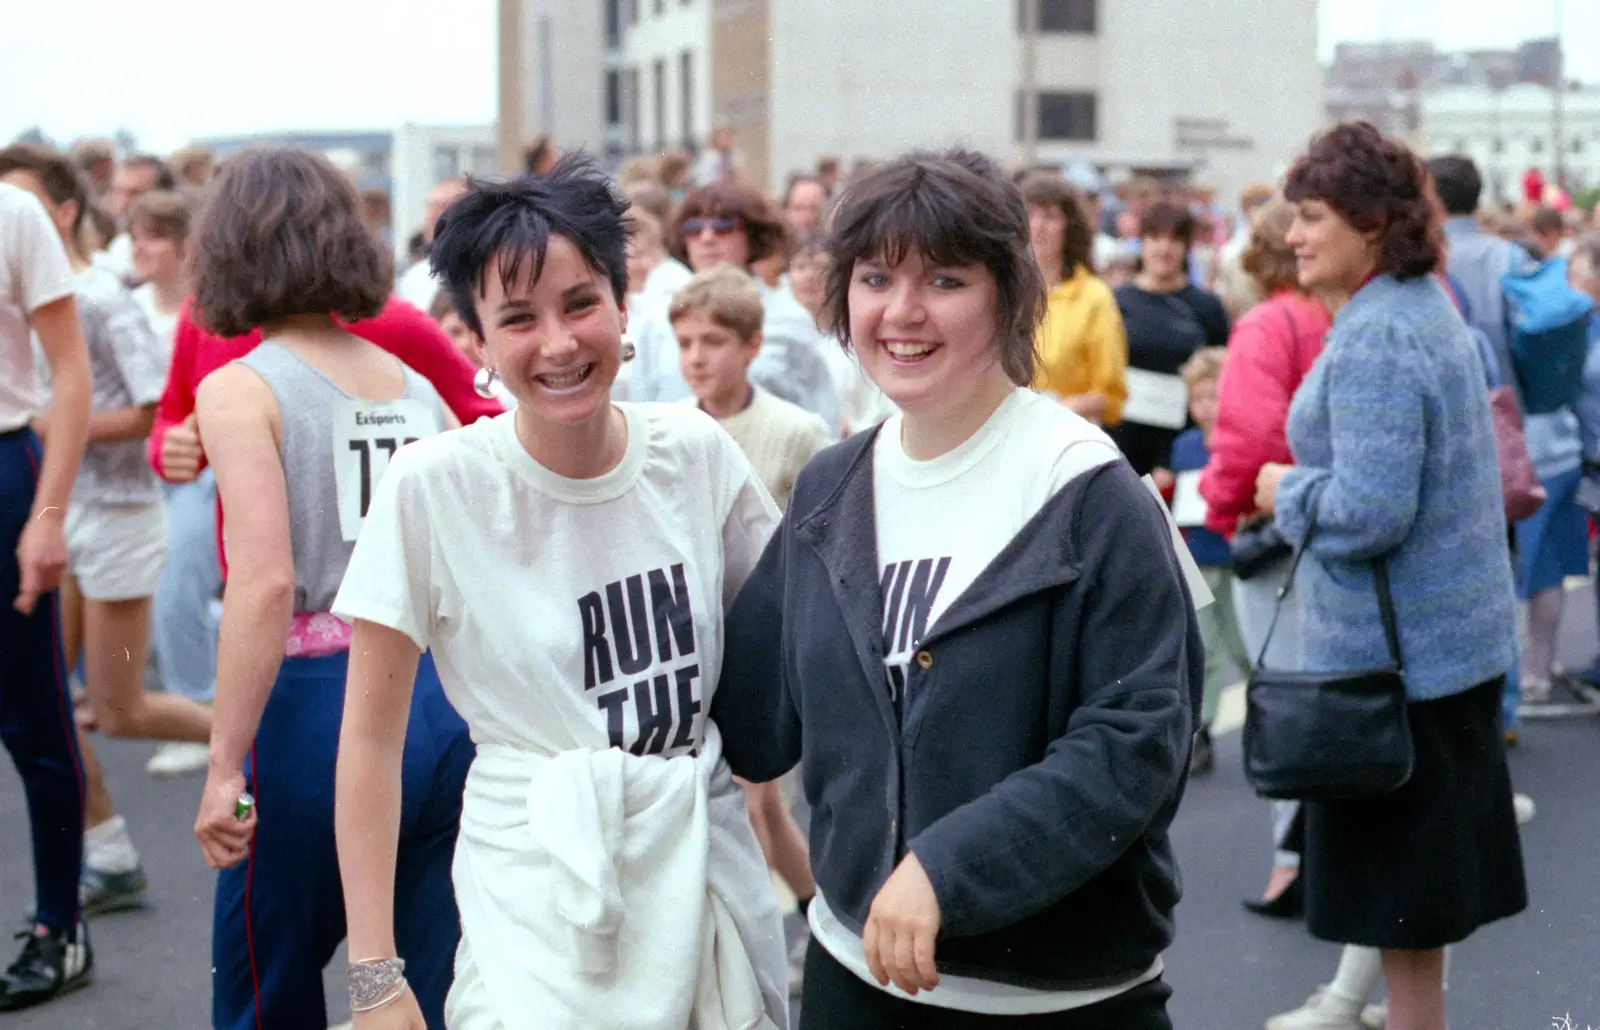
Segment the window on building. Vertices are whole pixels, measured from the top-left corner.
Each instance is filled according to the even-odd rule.
[[[434,181],[441,181],[458,177],[462,173],[461,162],[461,155],[457,148],[449,146],[436,146],[433,155],[433,163]]]
[[[1582,153],[1584,149],[1584,140],[1580,137],[1575,137],[1570,144],[1570,152],[1575,154]]]
[[[628,127],[627,143],[630,150],[635,151],[641,149],[643,138],[641,126],[641,113],[639,74],[637,67],[630,67],[625,70],[623,80],[623,101]]]
[[[1530,153],[1537,154],[1543,153],[1544,149],[1544,140],[1538,137],[1534,137],[1529,140],[1528,148]]]
[[[620,0],[624,5],[625,22],[629,26],[637,25],[639,20],[639,8],[640,0]]]
[[[621,7],[624,0],[604,0],[605,38],[607,47],[614,49],[620,47],[621,41],[622,12]]]
[[[1091,34],[1096,32],[1096,0],[1038,0],[1038,28],[1041,33],[1064,33]],[[1017,0],[1018,26],[1020,32],[1026,32],[1025,0]]]
[[[605,121],[607,126],[619,126],[623,123],[622,72],[617,69],[606,70],[604,86]]]
[[[653,10],[655,15],[664,15],[666,8],[666,4],[665,0],[654,0]]]
[[[1500,154],[1504,152],[1504,139],[1496,135],[1491,141],[1490,149],[1492,154]]]
[[[1094,141],[1097,137],[1097,95],[1091,92],[1064,92],[1042,91],[1037,95],[1038,111],[1037,138],[1042,141]],[[1017,96],[1017,112],[1016,123],[1018,139],[1023,136],[1025,97],[1020,91]]]
[[[662,59],[656,59],[653,64],[653,97],[655,140],[657,149],[665,149],[667,145],[666,110],[666,62]]]
[[[680,56],[679,71],[680,108],[682,145],[687,149],[693,150],[695,141],[694,106],[693,56],[691,51],[685,49]]]

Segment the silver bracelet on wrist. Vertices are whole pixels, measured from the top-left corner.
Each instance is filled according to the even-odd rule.
[[[347,971],[346,980],[352,1012],[368,1012],[392,1003],[402,995],[407,985],[404,977],[405,961],[396,957],[351,962]]]

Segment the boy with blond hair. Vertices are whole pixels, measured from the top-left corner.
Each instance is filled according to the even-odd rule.
[[[667,311],[678,341],[681,371],[693,394],[693,402],[718,421],[737,442],[781,510],[785,508],[799,470],[832,440],[823,419],[751,384],[747,371],[762,347],[763,301],[753,276],[727,264],[694,276],[674,297]]]

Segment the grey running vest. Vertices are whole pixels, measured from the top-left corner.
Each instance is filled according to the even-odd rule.
[[[372,494],[391,457],[405,442],[441,431],[446,427],[443,402],[431,384],[404,364],[405,392],[399,400],[375,401],[350,396],[288,347],[266,340],[238,362],[259,374],[278,400],[281,419],[281,455],[287,489],[294,574],[294,613],[329,611],[348,565],[356,534]]]

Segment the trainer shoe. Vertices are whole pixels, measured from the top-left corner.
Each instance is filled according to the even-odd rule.
[[[148,881],[142,868],[137,866],[131,871],[116,873],[97,870],[85,865],[80,880],[80,904],[85,917],[143,907]]]
[[[145,893],[148,887],[147,877],[140,866],[131,871],[116,873],[97,870],[85,865],[80,877],[79,888],[79,901],[84,917],[141,908],[145,905]],[[35,924],[36,910],[31,902],[24,910],[23,922],[30,927]]]
[[[1361,1024],[1368,1030],[1385,1030],[1387,1018],[1387,1002],[1364,1006],[1361,1015]]]
[[[1559,670],[1551,678],[1524,677],[1521,683],[1521,702],[1518,709],[1519,719],[1538,719],[1567,718],[1600,714],[1600,692]]]
[[[1534,819],[1536,812],[1536,805],[1530,796],[1522,793],[1513,793],[1513,805],[1516,823],[1520,825],[1525,825]]]
[[[1301,1008],[1274,1016],[1266,1021],[1264,1030],[1366,1030],[1360,1018],[1360,1013],[1349,1013],[1342,1009],[1330,995],[1327,985],[1323,985],[1312,994]]]
[[[69,942],[64,931],[51,931],[41,926],[16,935],[25,942],[19,956],[0,978],[0,1012],[16,1011],[44,1003],[89,984],[93,968],[93,955],[86,924],[79,921],[75,941]]]
[[[209,765],[209,747],[205,744],[190,742],[165,742],[160,745],[146,767],[146,773],[157,778],[171,778],[184,776],[205,771]]]

